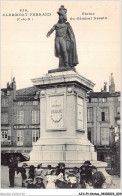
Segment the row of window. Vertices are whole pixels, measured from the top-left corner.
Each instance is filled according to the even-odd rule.
[[[9,131],[1,131],[1,142],[2,144],[6,144],[6,142],[9,142],[10,144],[11,140],[11,130],[7,130]],[[23,146],[24,138],[24,130],[17,130],[17,139],[16,137],[17,142],[17,146]],[[39,130],[32,130],[32,143],[36,142],[39,138]]]
[[[37,110],[34,111],[33,109],[32,114],[32,124],[39,124],[39,111]],[[17,124],[24,124],[24,115],[25,117],[24,111],[17,111]]]
[[[24,111],[17,111],[17,124],[24,124],[25,122],[25,115]],[[32,124],[39,124],[40,120],[39,119],[39,111],[37,110],[33,110],[32,113]],[[1,124],[9,124],[8,119],[8,113],[2,113],[1,116]]]
[[[81,103],[78,103],[78,127],[81,128],[79,127],[83,128],[83,103],[81,100]],[[102,111],[101,112],[100,121],[104,122],[105,121],[109,121],[109,110],[108,108],[104,108],[100,110]],[[37,110],[33,110],[32,113],[32,124],[39,124],[39,111]],[[24,124],[24,111],[17,111],[17,124]],[[92,109],[91,107],[87,109],[87,121],[89,122],[93,122],[93,107]],[[2,113],[1,116],[1,123],[4,124],[8,124],[8,114],[6,113]],[[120,107],[117,107],[117,114],[120,114]]]
[[[101,145],[109,145],[109,140],[110,134],[109,136],[110,132],[109,128],[102,127],[100,130],[101,138],[100,136],[101,140],[100,143],[101,141]],[[92,140],[93,128],[89,127],[88,130],[88,138],[92,143]]]
[[[16,103],[18,104],[16,105],[25,105],[27,104],[21,101],[20,101]],[[38,105],[39,103],[39,101],[33,101],[32,105],[33,104],[34,105]]]
[[[8,99],[2,99],[1,102],[1,106],[4,107],[8,107]],[[33,104],[34,105],[38,105],[40,103],[37,101],[33,101],[32,105]],[[24,105],[24,102],[19,101],[18,103],[17,101],[17,105]]]
[[[91,98],[89,96],[88,101],[89,102],[98,102],[98,98]],[[107,102],[107,98],[99,98],[99,102],[104,102],[102,103]],[[120,101],[120,97],[117,97],[117,100]],[[94,100],[96,99],[97,101]]]
[[[101,113],[99,121],[106,122],[104,121],[109,121],[109,109],[107,108],[101,108],[100,114]],[[87,122],[93,122],[93,109],[94,108],[91,107],[87,108]],[[116,110],[117,114],[120,114],[120,107],[117,107],[117,112]]]
[[[110,132],[109,128],[101,128],[101,145],[109,145],[109,137],[110,137],[109,135],[110,133],[109,130]],[[7,142],[11,142],[11,130],[7,130],[9,131],[1,131],[1,140],[2,144]],[[17,139],[16,137],[17,142],[17,146],[23,146],[24,138],[24,130],[17,130]],[[39,138],[39,130],[32,130],[32,143],[36,142]],[[91,142],[92,140],[93,128],[88,128],[88,138]]]
[[[6,99],[2,99],[1,102],[1,106],[4,107],[8,107],[8,99],[4,98]],[[100,102],[107,102],[107,98],[100,98]],[[16,105],[24,105],[24,102],[20,101],[16,103],[18,104]],[[94,98],[88,98],[89,102],[94,102]],[[37,105],[40,103],[37,101],[33,101],[33,105]],[[120,97],[118,97],[118,101],[120,101]]]

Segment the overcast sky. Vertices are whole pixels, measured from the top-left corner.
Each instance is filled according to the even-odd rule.
[[[76,40],[79,63],[75,69],[83,76],[95,83],[94,91],[100,91],[104,82],[109,82],[109,74],[113,72],[116,86],[116,91],[120,90],[120,1],[75,1],[77,2],[69,1],[56,1],[52,2],[48,1],[47,2],[39,1],[13,1],[9,2],[5,1],[1,2],[2,14],[1,18],[2,22],[2,36],[1,71],[2,75],[1,84],[2,88],[6,87],[6,83],[11,81],[11,75],[16,77],[17,89],[28,87],[33,85],[31,79],[40,77],[51,69],[58,68],[58,59],[54,55],[54,46],[55,32],[49,38],[45,37],[47,33],[53,25],[57,23],[58,19],[57,11],[62,4],[67,8],[67,17],[72,27],[75,34]],[[13,16],[3,16],[3,14],[16,13],[20,13],[20,9],[28,9],[28,15],[31,13],[49,13],[50,16],[17,17]],[[92,20],[77,20],[77,17],[92,17]],[[30,21],[17,21],[17,18],[30,18]],[[97,18],[95,21],[93,17],[107,17],[107,19],[98,20]],[[83,15],[83,12],[95,14],[93,16]],[[72,16],[76,20],[71,20]]]

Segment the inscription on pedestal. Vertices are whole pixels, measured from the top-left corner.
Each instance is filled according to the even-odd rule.
[[[53,96],[49,96],[47,99],[47,129],[58,130],[65,128],[64,127],[64,95],[57,95]]]
[[[84,108],[84,99],[80,97],[78,97],[77,100],[77,129],[79,130],[83,130],[84,128],[84,110],[83,112]]]

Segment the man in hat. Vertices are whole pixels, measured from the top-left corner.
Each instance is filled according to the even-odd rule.
[[[101,189],[103,184],[104,183],[106,179],[102,172],[101,171],[97,171],[97,168],[94,166],[92,166],[92,173],[93,171],[92,180],[92,184],[94,188],[97,188]]]
[[[66,16],[67,10],[63,7],[65,6],[61,6],[59,9],[59,11],[57,12],[59,16],[59,20],[57,24],[55,24],[47,34],[47,37],[49,37],[55,29],[56,33],[55,42],[55,56],[59,58],[59,67],[73,67],[77,65],[78,64],[78,60],[76,48],[75,36],[73,32],[72,28],[68,22],[66,22],[67,20],[67,14]]]
[[[9,170],[9,176],[10,186],[8,187],[14,187],[14,183],[15,171],[17,164],[16,160],[15,160],[13,155],[11,155],[9,161],[9,166],[8,164]]]
[[[59,163],[58,164],[60,173],[64,174],[63,175],[64,178],[65,176],[65,164],[61,162]]]
[[[89,184],[90,182],[91,184],[92,178],[92,172],[91,168],[92,166],[90,162],[91,161],[85,161],[81,168],[82,168],[81,171],[85,166],[85,171],[83,169],[83,174],[85,172],[85,182]]]

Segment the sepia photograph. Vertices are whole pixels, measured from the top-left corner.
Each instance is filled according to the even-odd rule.
[[[87,192],[89,194],[101,192],[121,192],[121,170],[120,133],[121,123],[120,114],[121,88],[120,83],[121,77],[120,70],[120,1],[32,1],[28,0],[22,1],[6,1],[2,0],[1,3],[1,107],[1,186],[2,194],[5,195],[13,191],[19,195],[43,195],[54,195],[54,190],[56,195],[67,194],[82,195]]]

